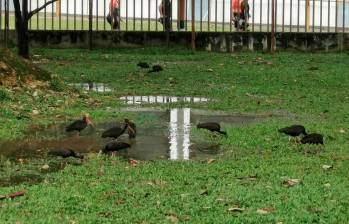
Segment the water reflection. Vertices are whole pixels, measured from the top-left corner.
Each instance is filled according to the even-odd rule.
[[[169,134],[169,138],[170,150],[169,159],[174,160],[182,159],[185,160],[189,160],[190,155],[189,151],[190,143],[190,108],[178,109],[171,109],[170,113]]]
[[[154,103],[165,104],[169,103],[186,102],[191,102],[195,103],[208,102],[209,100],[208,98],[200,97],[186,97],[168,96],[124,96],[119,98],[127,104],[145,104],[143,103],[150,104]]]
[[[109,92],[113,90],[107,85],[103,83],[94,83],[90,82],[92,83],[71,83],[70,85],[75,87],[78,88],[88,91],[103,92]]]

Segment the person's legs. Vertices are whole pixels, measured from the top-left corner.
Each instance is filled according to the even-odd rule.
[[[160,16],[158,20],[162,25],[163,23],[164,9],[163,4],[164,6],[163,1],[161,1],[161,2],[158,9],[160,14]]]
[[[171,12],[172,14],[171,5],[171,1],[169,0],[162,0],[165,2],[164,7],[165,5],[164,9],[165,13],[164,17],[165,23],[165,30],[171,30]]]
[[[112,11],[112,28],[113,30],[117,30],[119,28],[118,21],[118,9],[116,8],[115,7]]]

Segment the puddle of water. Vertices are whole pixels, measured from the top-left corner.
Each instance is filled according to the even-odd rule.
[[[201,103],[205,103],[209,101],[209,99],[208,98],[200,97],[187,97],[167,96],[124,96],[119,98],[119,99],[127,104],[131,105],[142,104],[154,104],[156,103],[161,104],[165,104],[183,102]]]
[[[88,91],[103,92],[111,92],[112,90],[109,86],[103,83],[94,83],[90,82],[92,83],[74,83],[68,84],[75,87],[81,89]]]
[[[197,123],[212,121],[219,122],[224,130],[224,126],[237,126],[262,120],[270,116],[240,115],[231,115],[224,112],[194,109],[188,108],[176,108],[164,110],[143,107],[139,108],[134,108],[128,109],[128,113],[133,113],[137,124],[137,137],[134,139],[129,139],[127,134],[121,135],[120,140],[130,144],[131,148],[119,154],[123,156],[140,160],[157,160],[161,159],[178,160],[201,160],[221,157],[224,152],[218,144],[206,141],[193,132]],[[46,163],[50,165],[50,169],[45,172],[53,172],[63,168],[61,159],[51,158],[46,155],[49,150],[56,149],[68,148],[80,153],[98,153],[102,148],[111,139],[104,139],[100,137],[102,132],[114,126],[122,126],[122,123],[112,122],[108,122],[95,124],[95,128],[90,127],[81,132],[80,136],[65,133],[65,128],[67,124],[54,125],[44,129],[36,127],[28,131],[27,139],[18,141],[14,141],[0,142],[0,155],[13,161],[18,164],[20,159],[28,158],[29,163],[33,164],[37,173],[38,168]],[[127,104],[158,103],[191,102],[207,102],[208,98],[191,97],[147,96],[121,97]],[[20,175],[16,173],[5,180],[0,181],[0,185],[13,185],[24,182],[32,183],[41,181],[44,172],[39,172],[39,175]],[[99,91],[98,88],[106,88],[97,86],[95,91]],[[86,88],[90,89],[90,85]]]
[[[220,153],[219,146],[206,143],[192,134],[192,129],[195,128],[197,123],[202,122],[215,121],[220,123],[223,129],[227,125],[233,125],[238,126],[253,122],[259,121],[264,118],[258,116],[236,115],[228,115],[222,112],[216,112],[186,108],[176,108],[168,110],[153,110],[149,109],[137,112],[135,111],[130,112],[143,119],[143,122],[137,124],[137,130],[138,136],[134,139],[129,139],[126,133],[119,139],[129,143],[133,146],[128,151],[128,156],[142,160],[166,159],[175,160],[181,160],[198,159],[196,155],[211,157],[213,152]],[[47,129],[34,132],[27,140],[2,142],[0,145],[0,155],[10,158],[44,158],[50,149],[70,148],[80,153],[94,153],[99,151],[110,139],[104,139],[100,137],[103,131],[114,126],[121,126],[121,123],[114,122],[95,124],[95,129],[88,128],[82,132],[80,136],[68,134],[64,131],[65,124],[53,126]],[[213,148],[209,154],[200,148]],[[198,152],[193,154],[194,150]]]

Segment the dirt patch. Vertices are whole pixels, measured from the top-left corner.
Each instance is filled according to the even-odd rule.
[[[50,74],[46,71],[43,70],[33,64],[29,61],[19,57],[9,50],[4,49],[0,51],[0,86],[9,87],[20,86],[23,84],[30,84],[34,82],[36,86],[41,85],[45,85],[41,82],[49,81],[51,78]]]

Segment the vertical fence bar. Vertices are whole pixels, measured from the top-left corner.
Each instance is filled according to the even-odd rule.
[[[222,5],[223,11],[222,15],[223,17],[222,21],[223,25],[221,26],[223,26],[222,30],[224,33],[225,29],[225,0],[223,0],[223,7]]]
[[[53,31],[54,29],[54,5],[58,3],[51,3],[51,25]],[[31,0],[30,1],[30,8],[31,6]]]
[[[328,0],[328,22],[327,20],[328,24],[327,23],[328,27],[327,32],[330,32],[330,8],[331,2],[332,1]]]
[[[136,27],[134,26],[136,26],[135,15],[136,15],[135,8],[135,0],[133,0],[133,30],[134,32]]]
[[[39,30],[39,13],[40,13],[39,11],[36,15],[36,20],[37,18],[36,25],[37,30]],[[38,6],[39,4],[39,0],[37,0],[36,3]],[[8,0],[6,0],[6,1],[7,1]]]
[[[156,8],[155,6],[156,10],[156,26],[155,24],[156,28],[155,26],[156,31],[158,31],[158,0],[156,0]]]
[[[342,32],[345,33],[345,0],[343,0],[343,23],[342,24],[343,28]]]
[[[92,50],[92,34],[93,18],[93,0],[89,0],[89,49]]]
[[[2,15],[3,17],[2,10],[2,6],[3,2],[4,1],[0,0],[0,31],[2,28]]]
[[[98,7],[99,3],[98,5],[98,0],[96,0],[96,6],[95,4],[96,12],[96,30],[100,29],[99,28],[98,24],[99,20],[98,16],[99,18],[98,13]]]
[[[202,4],[203,0],[200,0],[200,32],[202,32],[202,24],[203,20],[202,22],[203,18],[202,14],[203,12],[203,5]]]
[[[270,28],[270,0],[268,0],[267,3],[268,4],[267,9],[267,32],[269,32]]]
[[[338,28],[337,30],[338,24],[338,0],[336,0],[335,5],[335,32],[338,32]]]
[[[271,26],[271,52],[274,52],[275,50],[276,41],[275,38],[275,17],[276,13],[275,8],[275,0],[272,0],[271,13],[272,13],[271,24],[272,28]]]
[[[297,32],[299,32],[300,20],[300,0],[298,0],[297,11]]]
[[[76,0],[74,0],[73,4],[74,2],[74,30],[76,30]]]
[[[150,16],[151,18],[151,9],[150,11],[151,2],[152,1],[148,0],[148,30],[149,32],[151,28],[150,24],[151,24]]]
[[[323,0],[320,0],[320,34],[322,31],[322,16],[323,12],[322,14],[323,10]]]
[[[139,0],[141,1],[141,31],[143,31],[143,0]]]
[[[30,12],[32,7],[30,6],[32,6],[32,2],[33,1],[29,0],[29,12]],[[0,0],[0,30],[1,28],[1,4],[2,4]],[[29,30],[31,30],[32,25],[32,21],[30,18],[29,25]]]
[[[282,32],[284,32],[285,20],[285,0],[282,0]]]
[[[293,8],[292,0],[290,0],[290,34],[292,31],[292,6]]]
[[[47,16],[46,15],[47,11],[45,6],[44,11],[44,30],[46,30],[46,24],[47,20],[46,22],[47,17],[46,19]],[[46,0],[44,2],[44,4],[46,4]]]
[[[191,42],[192,50],[195,50],[195,0],[193,0],[191,1],[192,5],[192,23]]]
[[[188,0],[185,0],[185,31],[189,30],[188,29]]]
[[[8,46],[8,38],[9,22],[9,9],[8,11],[9,7],[9,0],[5,0],[4,5],[5,14],[4,17],[5,15],[4,22],[4,45],[6,49]]]
[[[103,7],[103,17],[104,15],[103,19],[104,17],[103,22],[103,28],[105,32],[106,28],[106,0],[102,1],[104,2]]]
[[[208,24],[207,22],[208,26],[208,31],[210,31],[210,17],[211,7],[211,3],[210,5],[211,0],[208,0]]]
[[[126,10],[126,31],[128,31],[128,0],[126,0],[126,8],[125,6]],[[157,24],[157,21],[156,22]]]
[[[304,0],[305,4],[304,5],[305,7],[304,8],[305,12],[304,10],[305,15],[304,20],[304,31],[307,32],[308,30],[308,22],[307,24],[308,20],[308,9],[307,4],[309,0]]]
[[[177,30],[180,31],[180,20],[181,22],[180,17],[181,4],[180,0],[177,0]]]
[[[69,27],[69,0],[65,1],[67,2],[66,9],[66,28],[68,31]]]
[[[262,13],[263,5],[262,0],[260,0],[260,19],[259,23],[260,21],[259,32],[262,32]]]
[[[58,21],[59,19],[58,24],[59,22],[58,26],[59,28],[57,29],[61,30],[61,11],[62,13],[61,6],[61,0],[58,1],[58,7],[57,5],[58,9],[59,7],[58,18],[59,16]]]
[[[217,4],[217,0],[215,0],[215,32],[217,32],[217,7],[218,9]]]
[[[315,32],[315,0],[313,0],[312,15],[312,32]]]
[[[230,15],[230,22],[229,20],[230,28],[230,32],[232,32],[232,19],[233,19],[232,15],[233,17],[232,12],[232,0],[230,0],[230,4],[228,5],[230,5],[229,9]]]
[[[255,0],[252,0],[252,8],[253,6],[252,13],[252,32],[254,32],[255,24]]]
[[[85,29],[84,28],[84,3],[83,5],[84,0],[81,0],[81,30]]]
[[[274,25],[275,27],[274,28],[277,33],[277,10],[278,12],[277,7],[278,3],[277,0],[275,0],[274,11],[274,20],[275,18]]]

